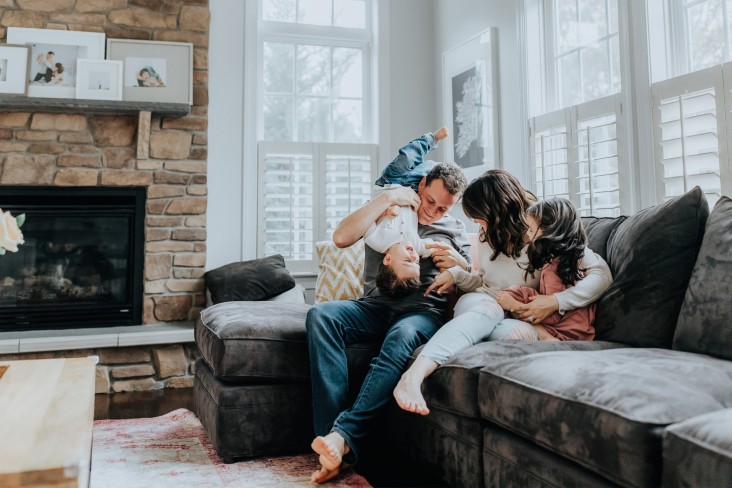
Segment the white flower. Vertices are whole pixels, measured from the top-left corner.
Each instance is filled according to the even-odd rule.
[[[0,251],[2,251],[0,254],[4,254],[5,250],[17,253],[19,245],[24,243],[23,235],[20,229],[18,220],[9,213],[11,212],[3,212],[0,208]]]

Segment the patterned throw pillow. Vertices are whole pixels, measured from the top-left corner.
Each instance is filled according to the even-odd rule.
[[[316,243],[316,252],[319,263],[319,272],[316,283],[315,298],[316,304],[326,301],[356,299],[362,297],[363,293],[364,244],[362,239],[355,244],[347,248],[337,248],[332,241],[323,241]]]

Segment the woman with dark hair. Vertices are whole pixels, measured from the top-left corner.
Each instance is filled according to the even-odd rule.
[[[505,311],[510,312],[531,301],[531,297],[562,292],[583,278],[586,270],[580,265],[584,256],[586,247],[586,235],[580,218],[574,206],[569,200],[562,198],[552,198],[534,203],[528,210],[528,220],[529,228],[527,234],[529,241],[527,249],[528,263],[526,274],[541,271],[539,291],[529,287],[516,285],[498,293],[497,301]],[[587,306],[570,310],[563,314],[555,312],[540,323],[532,324],[540,340],[593,340],[595,335],[593,324],[595,316],[596,303]],[[504,319],[504,324],[513,319]]]
[[[534,272],[528,272],[529,262],[526,250],[528,225],[527,210],[537,198],[524,188],[514,176],[504,170],[490,170],[470,183],[463,195],[462,203],[465,214],[480,226],[478,253],[479,274],[473,274],[461,269],[451,268],[437,276],[424,295],[434,291],[440,295],[456,284],[460,290],[468,292],[459,299],[454,309],[454,318],[446,324],[431,338],[412,365],[403,375],[393,393],[400,408],[427,416],[429,412],[421,392],[421,383],[442,363],[459,351],[484,340],[518,339],[523,340],[539,340],[538,332],[533,328],[533,323],[540,323],[551,314],[583,307],[595,301],[608,288],[612,281],[610,270],[604,260],[586,247],[580,263],[586,274],[576,285],[559,293],[535,296],[530,304],[524,305],[518,315],[522,320],[504,320],[504,311],[497,301],[498,292],[516,284],[537,289],[540,277]]]

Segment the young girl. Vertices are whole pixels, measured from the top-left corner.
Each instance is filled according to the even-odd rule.
[[[498,293],[497,302],[507,312],[512,312],[538,294],[549,295],[563,291],[574,284],[584,276],[584,270],[580,266],[586,247],[586,236],[581,221],[572,203],[568,200],[561,198],[552,198],[537,202],[528,209],[527,253],[529,262],[526,273],[534,273],[541,269],[539,291],[529,287],[516,285]],[[595,315],[596,303],[589,306],[568,311],[563,315],[557,312],[546,318],[539,324],[532,324],[540,340],[593,340],[595,333],[593,325]]]
[[[504,170],[490,170],[470,183],[463,196],[462,204],[465,214],[480,226],[478,257],[481,273],[477,276],[459,268],[451,268],[437,276],[425,294],[435,291],[440,294],[446,291],[454,284],[467,293],[459,299],[454,310],[456,317],[441,327],[426,345],[411,367],[404,373],[394,391],[394,395],[400,408],[427,416],[429,412],[421,392],[421,383],[442,363],[461,350],[484,340],[518,339],[538,341],[538,334],[531,324],[542,323],[544,318],[556,311],[564,312],[586,306],[598,299],[613,281],[610,271],[604,260],[589,249],[585,249],[579,267],[585,270],[585,276],[572,287],[549,296],[538,296],[528,305],[521,305],[522,310],[528,308],[532,313],[523,312],[528,322],[504,318],[504,311],[496,299],[499,292],[513,285],[522,285],[537,289],[539,277],[526,272],[529,262],[526,252],[525,238],[528,228],[526,211],[536,198],[525,190],[514,176]]]

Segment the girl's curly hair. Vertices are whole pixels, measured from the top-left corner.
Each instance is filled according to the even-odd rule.
[[[529,263],[526,271],[527,275],[539,270],[558,257],[557,274],[565,286],[573,285],[584,276],[585,269],[579,267],[579,260],[583,257],[586,246],[586,234],[581,221],[574,206],[569,200],[562,198],[550,198],[534,203],[528,210],[528,214],[536,217],[539,228],[543,231],[542,235],[530,242],[527,249]]]
[[[531,204],[536,201],[535,195],[524,188],[515,176],[503,170],[496,169],[488,171],[471,182],[463,194],[462,205],[464,213],[471,219],[480,219],[486,221],[487,229],[480,231],[480,241],[488,243],[494,252],[490,259],[495,260],[501,253],[509,257],[518,258],[525,245],[524,237],[527,230],[526,211]]]

